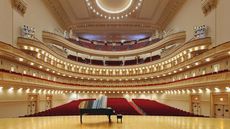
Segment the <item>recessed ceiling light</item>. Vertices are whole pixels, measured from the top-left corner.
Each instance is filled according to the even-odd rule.
[[[205,61],[208,62],[212,59],[210,58],[206,58]]]
[[[22,58],[17,59],[21,62],[25,59]]]
[[[199,62],[196,62],[195,64],[196,66],[199,65]]]

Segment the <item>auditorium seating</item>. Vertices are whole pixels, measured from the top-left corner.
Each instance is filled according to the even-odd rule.
[[[101,60],[91,60],[91,64],[94,65],[104,65],[103,61]]]
[[[125,65],[133,65],[137,64],[137,60],[133,59],[135,60],[127,60],[125,61]]]
[[[55,107],[48,110],[36,113],[31,115],[27,115],[26,117],[44,116],[62,116],[66,115],[64,116],[69,115],[79,115],[79,104],[84,101],[94,100],[96,99],[78,99],[80,100],[75,100],[70,102],[66,104],[64,104],[60,106]]]
[[[77,45],[88,48],[97,50],[108,51],[123,51],[136,49],[144,47],[150,45],[159,41],[161,40],[158,38],[156,38],[151,41],[139,42],[136,43],[131,45],[127,43],[121,44],[123,43],[115,43],[120,45],[113,46],[109,44],[103,43],[99,43],[99,42],[95,44],[93,42],[80,40],[81,41],[77,41],[74,39],[69,39],[67,40]]]
[[[191,113],[175,108],[158,102],[153,100],[143,99],[133,99],[132,101],[140,108],[147,114],[145,115],[151,115],[168,116],[198,116]]]
[[[107,107],[110,107],[115,110],[116,114],[131,115],[140,115],[140,114],[128,101],[124,98],[108,98],[107,103]]]
[[[152,58],[151,61],[159,60],[161,58],[160,55],[155,55],[150,58]]]
[[[202,117],[204,116],[195,115],[191,113],[163,104],[153,100],[143,99],[133,99],[132,102],[128,102],[125,98],[108,98],[107,101],[107,107],[111,107],[115,112],[116,114],[131,115],[149,115],[168,116],[195,116]],[[80,103],[82,104],[81,105],[88,102],[94,102],[91,100],[96,100],[94,99],[78,99],[80,100],[75,100],[66,104],[64,104],[60,106],[52,108],[48,110],[37,113],[31,115],[27,115],[24,117],[48,116],[58,116],[75,115],[79,115],[80,108]],[[83,102],[85,103],[81,103],[82,102]]]
[[[67,58],[73,61],[77,61],[77,57],[73,55],[68,55],[68,57]]]
[[[122,61],[106,61],[105,64],[109,66],[121,66],[122,65]]]
[[[145,58],[147,59],[139,58],[137,61],[136,59],[132,60],[126,60],[124,61],[124,65],[130,65],[141,64],[146,63],[160,59],[160,55],[156,55],[154,56]],[[86,58],[83,59],[82,57],[78,57],[73,55],[68,55],[68,57],[67,58],[73,61],[81,62],[82,63],[89,64],[91,63],[93,65],[104,65],[103,60],[95,60],[95,59],[93,60]],[[123,62],[119,60],[115,61],[115,60],[113,61],[105,61],[105,65],[110,66],[119,66],[123,65]]]

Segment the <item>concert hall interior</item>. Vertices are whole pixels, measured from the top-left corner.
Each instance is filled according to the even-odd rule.
[[[100,129],[125,128],[138,128],[150,129],[154,128],[175,129],[227,129],[230,125],[230,27],[230,0],[0,0],[0,129],[54,129],[96,128]]]

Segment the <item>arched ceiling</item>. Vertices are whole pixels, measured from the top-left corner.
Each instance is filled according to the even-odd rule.
[[[165,28],[173,17],[175,15],[186,0],[43,0],[53,12],[65,29],[72,29],[76,35],[81,35],[88,34],[103,35],[100,37],[107,37],[104,39],[108,39],[107,35],[108,36],[115,35],[114,37],[120,37],[118,35],[124,35],[122,34],[131,35],[139,35],[137,34],[151,35],[157,30],[161,30]],[[130,7],[119,13],[115,14],[110,14],[107,12],[102,10],[97,4],[97,2],[102,4],[101,5],[105,8],[115,11],[127,7],[130,1],[131,1]],[[121,15],[125,15],[128,11],[129,12],[127,17],[121,19]],[[105,15],[111,16],[111,19],[105,18]],[[141,1],[141,5],[138,6],[138,3]],[[89,1],[90,5],[86,2]],[[117,40],[122,40],[121,38]],[[116,18],[119,17],[119,19]]]
[[[98,7],[104,11],[108,13],[121,13],[129,8],[133,2],[133,0],[95,0]]]

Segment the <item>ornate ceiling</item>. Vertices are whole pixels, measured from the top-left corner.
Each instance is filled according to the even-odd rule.
[[[127,34],[134,35],[138,34],[151,35],[157,30],[161,30],[165,28],[172,18],[175,15],[186,0],[44,0],[48,6],[58,18],[62,25],[67,29],[72,29],[77,35],[92,34],[103,35],[102,37],[107,35],[111,37],[111,35],[118,35]],[[112,37],[118,37],[114,36]]]
[[[108,13],[111,13],[116,14],[121,13],[127,10],[132,5],[133,1],[134,0],[95,0],[97,6],[102,10]]]

